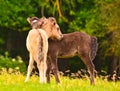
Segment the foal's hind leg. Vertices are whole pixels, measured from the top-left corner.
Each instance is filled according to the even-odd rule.
[[[37,62],[37,67],[39,71],[39,81],[40,83],[44,83],[43,72],[44,68],[43,67],[43,62],[40,62],[44,60],[42,60],[40,61],[39,59]]]
[[[39,71],[40,83],[46,83],[46,75],[47,65],[42,59],[41,61],[37,61],[37,66]]]
[[[83,61],[87,67],[89,71],[90,75],[90,81],[93,86],[95,84],[94,79],[94,68],[95,70],[94,65],[92,62],[89,57],[81,57]]]
[[[92,62],[91,62],[87,65],[89,65],[88,68],[90,72],[90,80],[92,85],[94,85],[95,84],[94,79],[94,70],[95,70],[94,66]]]
[[[30,55],[28,56],[30,56],[28,68],[27,76],[25,82],[27,82],[28,81],[33,68],[33,66],[34,60],[32,54],[30,52]]]

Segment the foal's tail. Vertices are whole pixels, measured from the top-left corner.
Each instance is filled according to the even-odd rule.
[[[93,36],[91,38],[91,51],[90,56],[91,60],[95,60],[94,59],[96,55],[96,51],[97,53],[98,47],[97,38]]]
[[[41,29],[38,30],[37,28],[37,30],[41,38],[41,40],[38,45],[38,59],[41,60],[45,60],[46,61],[48,49],[48,39],[47,41],[48,37],[45,31]]]
[[[37,59],[41,61],[41,59],[42,61],[44,57],[43,54],[44,56],[43,47],[44,47],[43,44],[43,39],[42,35],[39,31],[37,28],[36,31],[38,32],[39,36],[40,37],[42,37],[38,39],[40,39],[38,42],[38,47],[37,45],[38,49],[37,52],[38,50],[37,56],[38,58]]]

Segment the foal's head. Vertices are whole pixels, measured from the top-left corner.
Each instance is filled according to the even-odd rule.
[[[51,17],[47,18],[43,17],[39,19],[40,18],[34,17],[30,18],[27,18],[27,20],[30,24],[32,27],[32,28],[37,29],[41,28],[41,29],[45,30],[48,36],[49,37],[53,39],[55,39],[60,40],[63,36],[61,32],[58,24],[57,23],[55,18]]]

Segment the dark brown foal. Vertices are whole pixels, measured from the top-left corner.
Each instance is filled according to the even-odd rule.
[[[47,79],[49,83],[50,81],[50,70],[52,70],[55,76],[57,84],[58,83],[60,83],[60,81],[57,73],[58,69],[57,62],[57,58],[68,58],[78,55],[82,60],[87,67],[89,71],[90,75],[90,80],[91,84],[95,84],[94,79],[94,72],[95,68],[93,62],[92,62],[96,55],[98,45],[97,40],[97,38],[89,35],[85,33],[81,32],[72,32],[74,33],[63,34],[63,39],[59,41],[51,40],[48,41],[49,45],[48,49],[47,62],[48,67],[47,70]]]

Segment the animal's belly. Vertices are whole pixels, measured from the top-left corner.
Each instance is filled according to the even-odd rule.
[[[69,51],[60,53],[58,56],[58,58],[69,58],[77,55],[77,51],[75,50],[73,51]]]

